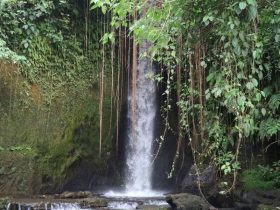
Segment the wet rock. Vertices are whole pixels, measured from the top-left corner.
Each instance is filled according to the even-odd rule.
[[[257,206],[256,210],[279,210],[280,208],[280,207],[276,207],[271,205],[267,205],[261,204]]]
[[[92,196],[92,193],[89,191],[82,191],[74,192],[66,191],[59,195],[60,198],[65,199],[72,199],[70,198],[74,199],[83,198],[87,198]]]
[[[137,203],[139,206],[144,204],[144,202],[142,201],[137,201]]]
[[[215,194],[211,196],[207,197],[207,201],[213,205],[214,206],[220,209],[221,208],[229,208],[229,209],[233,207],[234,205],[234,200],[232,195],[226,195],[218,193],[216,194]]]
[[[245,203],[239,202],[235,202],[234,205],[234,209],[239,210],[252,210],[253,209],[252,205]]]
[[[40,184],[39,176],[34,176],[31,174],[36,174],[36,169],[35,165],[36,165],[34,160],[33,153],[23,153],[10,151],[0,152],[0,164],[1,168],[0,183],[0,187],[1,191],[7,195],[12,195],[17,194],[24,195],[28,195],[36,193],[38,189],[37,189]]]
[[[235,210],[235,208],[218,208],[218,210]]]
[[[151,205],[140,205],[136,207],[136,209],[145,210],[171,210],[170,206],[164,205],[166,206]]]
[[[241,202],[252,205],[251,206],[251,208],[255,208],[256,206],[261,204],[269,206],[280,206],[280,191],[278,188],[277,190],[273,190],[265,192],[266,191],[257,190],[246,192],[241,190],[237,190],[235,193],[236,200],[238,200]]]
[[[195,166],[193,165],[189,171],[189,172],[184,178],[182,182],[181,187],[182,191],[195,194],[199,194],[197,183],[197,179],[198,181],[199,179],[201,188],[204,194],[208,195],[212,195],[217,193],[216,187],[216,170],[214,166],[208,165],[210,166],[205,166],[204,169],[199,169],[200,174],[198,177],[197,172]]]
[[[108,202],[107,199],[98,197],[94,197],[96,198],[90,198],[82,199],[80,202],[80,206],[83,207],[97,208],[102,207],[106,207],[108,206]]]
[[[187,193],[182,193],[178,194],[168,195],[166,198],[167,203],[169,203],[172,209],[175,210],[209,210],[210,208],[202,198],[198,196]]]

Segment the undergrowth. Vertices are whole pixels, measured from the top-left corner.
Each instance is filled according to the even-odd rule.
[[[269,190],[273,189],[278,188],[280,187],[280,161],[276,161],[278,162],[274,162],[272,166],[262,166],[260,164],[257,168],[245,170],[242,175],[242,179],[241,180],[243,184],[243,188],[248,191],[257,189],[262,190]]]

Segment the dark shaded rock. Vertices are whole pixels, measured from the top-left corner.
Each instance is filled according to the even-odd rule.
[[[107,207],[108,203],[107,199],[98,197],[94,197],[96,198],[86,198],[81,200],[80,202],[80,206],[83,207],[97,208],[102,207]]]
[[[137,203],[139,206],[144,204],[144,202],[142,201],[137,201]]]
[[[211,196],[207,197],[207,201],[212,205],[220,209],[221,208],[232,208],[234,205],[234,201],[233,196],[229,195],[227,195],[218,193],[216,194],[215,194]]]
[[[210,209],[208,205],[206,203],[201,197],[187,193],[179,193],[181,194],[168,195],[166,198],[167,204],[168,202],[171,206],[173,210],[208,210]]]
[[[170,206],[166,206],[168,205],[164,206],[150,205],[140,205],[135,209],[146,210],[171,210]]]
[[[92,196],[92,193],[89,191],[84,191],[72,192],[66,191],[59,195],[59,198],[66,199],[72,199],[70,198],[74,199],[83,198],[87,198]]]
[[[112,169],[114,162],[113,159],[111,162],[107,162],[109,168],[110,172],[106,172],[106,174],[101,173],[100,170],[93,161],[89,160],[81,159],[73,164],[68,170],[66,173],[66,180],[65,178],[63,185],[59,187],[63,191],[77,191],[96,190],[97,187],[106,186],[110,186],[114,184],[118,178],[117,172]],[[105,160],[100,160],[101,161],[100,163]]]
[[[235,208],[218,208],[218,210],[235,210]]]
[[[197,172],[195,166],[193,165],[190,170],[189,172],[184,178],[181,185],[181,188],[183,192],[187,192],[195,194],[199,194],[199,192],[197,182],[199,179],[201,188],[204,194],[208,195],[212,195],[217,193],[216,186],[216,170],[214,166],[207,166],[203,169],[199,169],[200,174],[198,177]]]
[[[280,206],[280,191],[278,188],[277,190],[273,190],[265,192],[263,191],[257,190],[246,192],[241,190],[237,190],[234,195],[235,195],[236,199],[244,203],[249,204],[250,204],[252,208],[256,208],[257,205],[260,204],[271,206]]]
[[[246,203],[239,202],[235,202],[234,205],[234,209],[239,210],[252,210],[253,209],[251,205]]]

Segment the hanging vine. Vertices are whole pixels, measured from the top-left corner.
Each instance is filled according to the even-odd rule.
[[[233,180],[232,186],[227,190],[222,191],[226,193],[231,192],[235,187],[237,174],[240,169],[240,149],[246,139],[252,140],[252,136],[259,136],[259,127],[263,133],[268,130],[266,126],[271,125],[271,115],[267,117],[267,112],[276,113],[267,110],[268,104],[267,97],[274,97],[272,92],[268,93],[265,88],[270,85],[264,79],[264,73],[268,76],[279,68],[279,64],[272,65],[268,61],[270,57],[279,58],[274,54],[279,52],[279,48],[264,46],[274,40],[279,44],[279,32],[264,31],[269,11],[275,14],[279,14],[279,4],[271,1],[267,6],[261,1],[252,0],[240,1],[231,0],[226,2],[217,0],[213,2],[198,0],[190,2],[181,0],[177,1],[166,0],[153,4],[149,2],[121,1],[106,1],[93,0],[94,5],[112,13],[111,25],[119,27],[121,25],[126,28],[129,16],[134,16],[133,22],[129,29],[134,38],[132,58],[132,95],[135,96],[135,68],[136,44],[146,39],[153,44],[146,54],[161,66],[161,73],[152,78],[166,87],[164,92],[162,114],[165,129],[158,140],[159,148],[155,155],[157,157],[164,141],[167,130],[172,130],[168,118],[169,112],[172,108],[172,100],[176,101],[178,111],[177,122],[177,147],[169,177],[175,172],[178,165],[178,157],[184,154],[185,145],[190,145],[198,167],[204,163],[215,165],[224,176],[232,176]],[[274,15],[268,23],[279,29],[279,21]],[[145,16],[136,18],[135,9],[139,14],[145,9]],[[280,130],[274,126],[275,130],[270,130],[273,136]],[[132,105],[134,119],[134,112],[136,108]],[[270,78],[276,86],[276,81]],[[176,98],[171,94],[176,93]]]

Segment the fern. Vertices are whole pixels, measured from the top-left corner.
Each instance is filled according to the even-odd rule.
[[[272,95],[268,103],[270,108],[274,111],[273,112],[279,108],[280,102],[280,94],[275,94],[273,95]]]
[[[280,119],[269,118],[261,122],[260,127],[260,131],[259,129],[260,136],[262,139],[266,137],[271,137],[273,135],[277,134],[278,131],[280,131]]]

